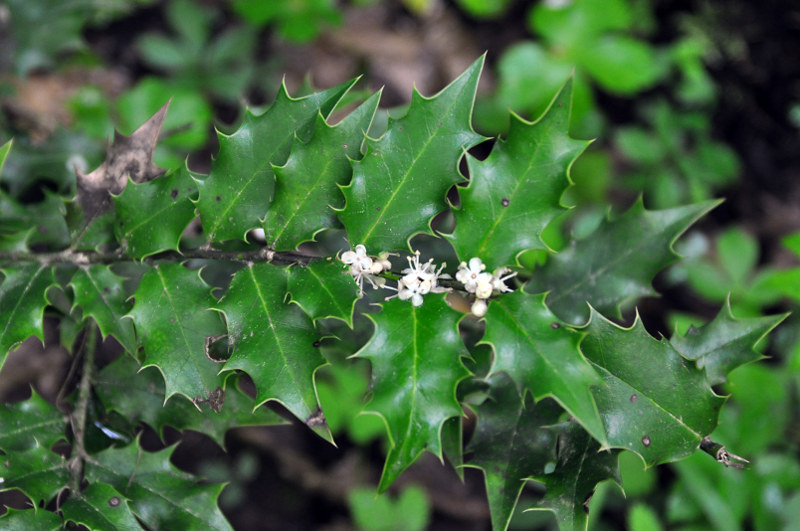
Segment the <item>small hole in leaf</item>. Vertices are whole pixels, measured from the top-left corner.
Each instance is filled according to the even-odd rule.
[[[173,189],[171,192],[171,196],[173,199],[177,197],[178,193],[178,191],[177,189]]]
[[[501,199],[501,205],[504,207],[508,207],[510,203],[509,199],[505,198]]]
[[[380,211],[381,209],[380,205],[379,207],[378,205],[376,208],[376,211]]]
[[[113,496],[115,497],[111,497],[108,501],[108,505],[112,507],[116,507],[120,505],[121,501],[119,497]]]
[[[551,328],[554,329],[558,329],[560,328],[560,324],[556,322],[554,322],[551,324]]]
[[[317,348],[321,346],[321,342],[318,340],[313,343],[313,347]]]
[[[217,195],[215,199],[217,200],[215,201],[219,201],[217,202],[221,201],[221,196],[219,195]]]
[[[651,444],[651,440],[649,436],[646,436],[642,437],[642,443],[645,447],[649,447]]]
[[[630,402],[633,403],[637,401],[638,399],[638,395],[636,394],[632,394],[630,397]]]

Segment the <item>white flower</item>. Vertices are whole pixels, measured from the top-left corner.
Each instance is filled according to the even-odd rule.
[[[474,257],[469,260],[469,264],[462,262],[456,274],[456,279],[463,284],[466,290],[471,293],[475,293],[478,285],[478,278],[485,269],[486,266],[482,263],[481,259],[477,257]]]
[[[475,295],[478,299],[488,299],[492,294],[494,287],[493,282],[494,278],[490,273],[483,273],[479,274],[476,280]]]
[[[402,300],[411,300],[414,306],[420,306],[423,301],[423,295],[430,293],[440,293],[450,290],[447,288],[438,286],[438,280],[441,278],[449,278],[448,274],[441,274],[446,264],[439,265],[438,271],[433,264],[433,258],[424,264],[420,264],[419,257],[418,250],[412,257],[408,257],[409,267],[402,270],[403,276],[399,281],[396,288],[391,287],[387,288],[397,290],[397,294],[386,298],[387,301],[396,296]]]
[[[495,270],[492,276],[492,285],[494,290],[501,293],[509,292],[513,291],[506,286],[505,281],[517,275],[517,272],[512,272],[508,267],[502,267]]]
[[[351,265],[351,272],[354,268],[363,272],[369,272],[373,265],[373,260],[367,254],[365,246],[361,244],[356,246],[355,251],[350,250],[345,252],[341,255],[341,260],[346,264]]]
[[[355,249],[342,253],[340,260],[349,266],[349,272],[356,282],[359,288],[359,296],[363,296],[363,284],[365,279],[374,288],[384,287],[385,279],[375,275],[383,270],[385,265],[389,261],[385,258],[379,258],[376,260],[369,256],[364,245],[358,244]]]

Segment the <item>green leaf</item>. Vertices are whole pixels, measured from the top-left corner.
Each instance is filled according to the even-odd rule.
[[[12,508],[6,508],[8,512],[0,517],[0,527],[17,531],[63,531],[63,525],[62,519],[54,513],[46,510],[38,510],[34,509],[24,510],[16,510]]]
[[[189,223],[195,216],[195,207],[191,200],[197,195],[197,186],[185,164],[179,169],[157,179],[139,184],[130,182],[119,196],[114,198],[118,220],[115,226],[116,236],[123,250],[132,258],[141,258],[166,250],[178,250],[180,238]]]
[[[212,529],[227,530],[232,529],[215,502],[224,485],[201,485],[194,476],[181,471],[171,465],[170,458],[175,446],[153,453],[144,451],[137,442],[120,449],[109,449],[88,458],[86,464],[86,477],[93,482],[102,482],[110,485],[129,501],[129,505],[134,514],[151,529]]]
[[[762,358],[763,356],[754,350],[754,346],[784,319],[789,314],[745,319],[734,319],[730,309],[730,303],[726,305],[713,320],[700,328],[691,327],[685,336],[674,335],[669,342],[685,358],[696,361],[698,367],[705,369],[710,385],[716,385],[725,382],[728,373],[739,366]]]
[[[586,323],[590,313],[587,302],[600,312],[618,316],[620,304],[628,300],[655,294],[650,282],[656,273],[677,259],[672,247],[673,242],[697,219],[719,203],[714,201],[663,210],[646,211],[641,201],[637,201],[626,213],[615,219],[604,221],[594,233],[582,240],[573,240],[568,248],[552,257],[542,268],[535,271],[525,290],[532,293],[548,292],[547,304],[554,313],[572,325]]]
[[[372,362],[372,400],[365,406],[365,412],[377,414],[385,421],[391,445],[378,489],[380,493],[385,491],[403,471],[427,449],[442,460],[441,430],[444,423],[449,418],[461,415],[462,411],[456,398],[456,385],[469,374],[459,359],[467,354],[456,327],[462,314],[450,308],[442,296],[428,296],[421,307],[414,307],[410,302],[397,299],[385,303],[380,313],[367,315],[375,323],[375,332],[367,344],[355,354]]]
[[[65,437],[66,420],[64,415],[33,390],[31,397],[23,402],[8,404],[0,404],[0,449],[7,454],[18,452],[40,445],[49,448],[57,441]]]
[[[1,368],[10,349],[30,337],[35,336],[43,341],[43,313],[46,305],[45,292],[55,282],[51,266],[30,263],[14,268],[8,267],[1,270],[5,277],[0,286],[0,366]]]
[[[242,370],[251,376],[257,388],[256,404],[260,405],[269,400],[276,400],[327,440],[331,440],[327,424],[315,422],[319,408],[314,381],[315,371],[326,363],[319,351],[318,337],[311,320],[299,307],[286,301],[288,270],[266,263],[260,263],[243,268],[235,274],[224,297],[215,307],[225,315],[228,328],[228,339],[232,352],[223,370]]]
[[[46,503],[58,494],[60,490],[66,486],[70,478],[67,462],[64,458],[38,443],[28,450],[10,452],[0,460],[0,476],[5,480],[0,485],[0,492],[17,488],[33,501],[34,506],[38,506],[40,502]]]
[[[377,109],[380,93],[376,93],[334,126],[330,126],[321,115],[317,116],[313,136],[306,144],[296,137],[290,157],[283,166],[274,168],[276,179],[274,201],[267,214],[263,226],[266,239],[271,248],[278,250],[291,250],[304,241],[312,240],[316,232],[339,225],[333,207],[339,207],[341,200],[340,186],[348,183],[352,175],[351,161],[361,158],[361,146]]]
[[[103,369],[96,375],[94,389],[107,410],[118,412],[132,422],[144,421],[163,436],[163,427],[170,426],[179,430],[189,429],[205,434],[223,447],[226,432],[232,428],[242,426],[258,426],[282,424],[286,422],[276,413],[264,407],[256,407],[255,401],[234,385],[227,383],[225,392],[217,403],[219,411],[204,407],[200,410],[191,402],[180,396],[175,396],[165,403],[165,391],[164,380],[156,370],[147,369],[141,370],[136,362],[129,356],[121,356]]]
[[[40,202],[23,204],[13,199],[0,189],[0,234],[17,234],[21,232],[27,233],[26,242],[27,246],[38,244],[46,246],[51,249],[61,249],[69,243],[69,237],[67,225],[65,218],[66,211],[62,198],[46,190],[44,192],[44,197]]]
[[[91,316],[95,321],[104,337],[112,335],[118,340],[129,353],[134,354],[136,350],[136,342],[132,320],[122,318],[131,308],[122,284],[124,279],[113,273],[109,266],[96,264],[77,269],[69,285],[73,291],[74,306],[82,309],[84,316]]]
[[[331,317],[343,320],[352,328],[354,307],[358,299],[358,293],[357,286],[351,275],[346,273],[342,264],[337,261],[328,261],[316,260],[305,266],[292,267],[289,271],[288,289],[291,295],[291,301],[299,305],[314,321],[321,318]]]
[[[517,265],[516,257],[526,250],[547,248],[540,235],[547,224],[563,210],[559,203],[560,198],[569,183],[568,168],[574,160],[587,146],[589,142],[570,139],[568,134],[571,86],[569,82],[555,98],[547,112],[536,122],[530,123],[512,114],[511,125],[507,141],[498,140],[488,158],[482,161],[471,156],[467,157],[470,179],[468,188],[458,188],[462,206],[454,211],[456,225],[454,233],[449,238],[461,260],[468,260],[473,257],[481,257],[490,268]]]
[[[197,401],[206,400],[219,388],[224,385],[224,377],[219,375],[219,366],[205,355],[206,337],[224,334],[224,328],[218,315],[209,309],[216,301],[210,293],[211,289],[200,277],[197,271],[189,270],[182,265],[173,263],[156,265],[144,275],[134,295],[135,305],[128,315],[133,318],[138,336],[145,350],[145,367],[154,366],[160,370],[166,382],[166,400],[178,393]]]
[[[647,43],[634,38],[622,35],[605,35],[592,41],[590,46],[575,48],[575,59],[604,89],[619,94],[634,94],[653,85],[667,70],[663,61],[659,61],[654,49]]]
[[[275,102],[264,114],[256,116],[249,112],[245,116],[243,125],[231,136],[219,133],[220,150],[207,178],[198,182],[200,192],[197,206],[204,229],[211,241],[243,240],[247,231],[259,226],[267,211],[273,195],[275,184],[273,166],[285,164],[295,135],[305,136],[317,113],[328,116],[336,104],[356,81],[350,81],[330,89],[297,99],[290,98],[285,85],[281,87]]]
[[[13,139],[4,143],[0,148],[0,175],[2,172],[3,167],[6,158],[13,144]]]
[[[623,448],[638,453],[648,466],[679,459],[697,451],[701,439],[716,429],[718,413],[725,399],[714,394],[707,381],[704,371],[696,367],[694,362],[686,359],[666,340],[659,341],[650,336],[639,319],[628,330],[620,327],[593,311],[581,349],[602,376],[605,384],[594,388],[594,393],[606,430],[609,444],[613,447]]]
[[[417,486],[410,486],[405,489],[396,500],[390,499],[388,494],[375,497],[374,490],[367,488],[356,488],[348,493],[347,499],[353,519],[359,530],[366,531],[422,531],[428,528],[431,510],[429,501],[424,490]]]
[[[493,530],[506,530],[527,477],[545,474],[545,466],[556,462],[555,442],[557,433],[545,427],[556,422],[563,410],[553,401],[546,400],[534,404],[527,393],[525,399],[506,373],[497,373],[489,379],[490,389],[488,399],[475,408],[478,419],[474,434],[466,451],[475,455],[468,465],[483,469]]]
[[[409,237],[419,233],[432,233],[429,224],[431,219],[446,207],[445,197],[450,187],[464,179],[458,171],[458,163],[465,151],[483,139],[472,130],[470,121],[475,94],[483,61],[482,57],[448,86],[432,98],[425,98],[415,90],[407,114],[400,119],[391,120],[387,130],[379,140],[367,139],[367,152],[362,160],[353,162],[353,180],[348,186],[342,189],[346,199],[345,207],[340,213],[352,246],[363,244],[376,252],[407,248]]]
[[[113,487],[104,483],[93,483],[78,495],[73,494],[61,507],[65,520],[86,526],[90,530],[104,531],[123,530],[140,530],[141,526],[137,522],[125,498]]]
[[[563,325],[547,307],[543,295],[533,296],[519,290],[491,301],[486,316],[486,333],[481,343],[489,344],[495,353],[490,375],[503,371],[507,372],[515,383],[521,396],[524,389],[530,389],[537,402],[546,397],[552,397],[572,415],[599,441],[606,441],[605,430],[589,386],[601,384],[601,379],[581,353],[578,346],[583,334]]]
[[[555,470],[551,473],[537,476],[534,479],[543,483],[547,489],[544,497],[532,510],[551,510],[555,515],[561,531],[585,530],[588,524],[589,502],[597,484],[602,481],[611,479],[619,483],[618,465],[618,450],[601,450],[600,446],[582,427],[575,423],[570,422],[552,427],[559,431],[558,460]]]

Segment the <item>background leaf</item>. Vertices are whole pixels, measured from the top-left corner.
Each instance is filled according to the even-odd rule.
[[[353,180],[343,191],[347,203],[339,214],[347,230],[351,245],[364,244],[369,251],[379,252],[406,248],[408,239],[416,233],[430,233],[429,221],[446,207],[444,200],[449,188],[463,179],[456,167],[464,151],[483,139],[471,129],[471,113],[479,76],[483,63],[482,57],[434,97],[426,99],[415,90],[407,114],[399,119],[390,121],[387,131],[379,140],[367,139],[367,152],[362,160],[353,162]]]
[[[34,336],[44,341],[42,326],[44,309],[46,305],[45,292],[54,282],[53,272],[49,266],[33,263],[29,263],[18,267],[4,267],[0,271],[4,274],[5,278],[0,285],[0,369],[3,365],[6,357],[11,348],[30,337]]]
[[[123,317],[130,309],[132,305],[128,300],[122,284],[124,279],[118,276],[106,265],[95,264],[77,269],[69,284],[72,290],[74,299],[74,306],[82,309],[84,316],[91,316],[95,321],[104,337],[112,334],[127,351],[133,355],[136,351],[136,340],[132,321]]]
[[[589,143],[570,139],[567,133],[569,122],[571,83],[568,83],[555,98],[546,112],[537,122],[529,123],[513,114],[507,140],[497,140],[489,157],[482,161],[471,156],[467,156],[470,178],[469,187],[458,189],[461,206],[454,211],[455,231],[448,237],[461,260],[466,261],[473,257],[481,257],[490,270],[503,266],[517,266],[516,256],[527,249],[543,249],[547,246],[541,239],[541,234],[547,224],[564,209],[559,204],[561,196],[568,185],[567,168]]]
[[[0,404],[0,449],[7,454],[22,451],[40,445],[50,448],[57,441],[65,437],[66,419],[64,415],[33,390],[31,397],[21,402],[9,404]]]
[[[303,267],[294,267],[289,270],[288,289],[291,295],[292,302],[297,304],[314,320],[322,318],[331,317],[343,320],[352,328],[354,307],[358,299],[358,290],[356,284],[339,261],[316,260]]]
[[[363,411],[377,413],[386,423],[391,445],[378,489],[382,493],[426,449],[442,459],[441,426],[447,419],[461,415],[461,409],[456,398],[455,389],[459,381],[467,376],[468,372],[459,359],[466,354],[456,325],[462,315],[449,307],[442,296],[428,296],[421,307],[414,307],[410,302],[395,299],[385,303],[380,313],[369,316],[375,324],[375,332],[369,341],[356,355],[372,362],[372,398]]]
[[[17,531],[61,531],[63,527],[62,519],[54,513],[46,510],[36,510],[32,509],[24,510],[16,510],[12,508],[7,508],[8,512],[0,517],[0,526]]]
[[[110,485],[102,483],[92,483],[78,495],[74,493],[61,507],[65,520],[71,522],[83,525],[93,531],[137,530],[141,529],[124,497]]]
[[[219,366],[207,357],[205,351],[206,338],[224,333],[224,328],[218,315],[209,309],[216,301],[210,293],[211,289],[200,277],[197,271],[192,271],[180,264],[171,263],[157,265],[145,273],[134,295],[135,305],[128,315],[133,318],[138,336],[145,350],[145,367],[156,366],[163,375],[166,383],[166,399],[179,392],[192,400],[205,400],[218,388],[224,386],[224,377],[219,375]]]
[[[0,461],[0,477],[4,478],[4,482],[0,486],[0,492],[16,488],[20,490],[32,500],[36,507],[42,502],[46,503],[58,494],[60,490],[66,486],[70,478],[67,462],[63,457],[53,452],[48,448],[38,443],[31,448],[24,451],[15,451],[7,453]]]

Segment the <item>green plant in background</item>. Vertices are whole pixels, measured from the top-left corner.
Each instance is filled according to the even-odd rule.
[[[427,528],[430,516],[430,509],[425,492],[417,487],[411,487],[404,490],[396,500],[392,500],[385,494],[376,497],[374,489],[362,488],[355,489],[349,493],[348,500],[353,519],[358,528],[367,531],[421,531]]]
[[[298,42],[306,42],[315,38],[323,28],[338,25],[341,21],[341,12],[332,0],[293,0],[278,2],[266,2],[258,0],[232,0],[232,5],[234,12],[255,26],[273,25],[281,36],[288,40]]]
[[[10,245],[0,252],[0,351],[3,355],[30,336],[41,337],[44,311],[70,332],[83,373],[66,415],[38,397],[0,408],[1,488],[21,490],[38,508],[58,496],[59,515],[45,510],[11,511],[2,520],[8,527],[73,522],[90,526],[135,527],[137,518],[150,528],[229,527],[215,503],[223,486],[205,484],[169,464],[170,448],[152,454],[140,448],[138,424],[202,431],[218,442],[231,426],[280,424],[283,420],[262,404],[274,400],[321,437],[332,440],[318,383],[330,363],[333,382],[362,381],[365,362],[371,367],[370,401],[347,400],[354,412],[338,411],[341,420],[362,411],[380,419],[387,435],[387,457],[378,488],[382,493],[426,450],[459,468],[464,462],[484,472],[493,527],[506,529],[525,483],[534,480],[547,490],[532,508],[552,511],[563,530],[587,527],[586,505],[599,482],[617,479],[620,452],[633,452],[648,466],[690,457],[702,446],[724,464],[737,464],[734,455],[709,451],[723,399],[712,390],[734,368],[759,358],[752,346],[783,317],[734,320],[725,312],[708,326],[665,340],[651,338],[638,318],[629,329],[610,322],[623,304],[653,293],[651,278],[676,259],[671,244],[715,202],[648,211],[639,201],[626,212],[603,220],[586,238],[570,240],[561,253],[550,253],[540,235],[559,213],[570,166],[589,144],[569,137],[570,91],[563,88],[537,123],[512,117],[508,137],[496,141],[487,159],[476,159],[466,150],[486,140],[471,129],[472,108],[483,60],[478,60],[439,94],[428,99],[415,92],[405,116],[391,120],[380,139],[365,137],[378,107],[380,92],[369,97],[333,126],[327,120],[354,81],[294,100],[284,89],[262,115],[247,114],[239,130],[220,137],[220,151],[206,176],[182,166],[165,172],[151,163],[166,107],[128,137],[117,136],[105,163],[88,174],[79,174],[76,198],[67,197],[69,240],[43,238],[33,250],[25,242],[31,228],[18,197],[7,196],[3,222]],[[448,209],[447,191],[465,180],[457,168],[465,157],[470,182],[459,190],[451,231],[442,235],[432,219]],[[127,353],[98,372],[93,355],[99,335],[116,337]],[[474,409],[478,419],[472,439],[462,447],[463,407]],[[547,256],[535,269],[520,267],[518,258],[534,250]],[[255,399],[240,390],[238,383],[245,373],[255,385]],[[368,507],[353,497],[351,507],[357,520]],[[184,231],[199,213],[199,236]],[[263,230],[266,245],[252,241],[253,229]],[[52,450],[58,440],[67,443],[68,456]],[[297,249],[301,243],[316,241],[313,254]]]
[[[643,111],[646,121],[650,123],[651,129],[635,126],[620,127],[616,130],[614,144],[631,168],[623,172],[623,183],[632,190],[642,191],[650,204],[663,208],[691,201],[699,201],[713,197],[715,192],[734,183],[739,173],[738,158],[730,147],[710,138],[710,116],[700,112],[678,112],[663,100],[657,102]]]

